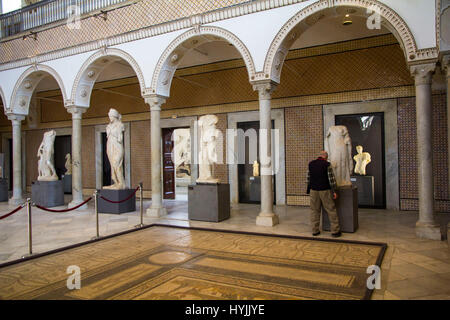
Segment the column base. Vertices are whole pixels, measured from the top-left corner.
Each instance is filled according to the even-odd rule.
[[[148,217],[157,218],[167,215],[167,211],[166,208],[162,207],[158,208],[153,208],[151,207],[147,209],[146,214]]]
[[[427,223],[418,222],[417,221],[415,231],[416,229],[416,236],[420,238],[434,240],[442,240],[442,234],[441,236],[440,226],[435,224],[431,224]]]
[[[8,200],[8,204],[11,205],[20,205],[26,202],[26,199],[22,198],[11,198]]]
[[[271,227],[277,225],[279,222],[278,216],[274,213],[270,214],[264,213],[260,213],[256,219],[256,225],[261,226],[266,226]]]
[[[85,201],[83,200],[72,200],[68,205],[68,209],[75,207],[79,205]],[[74,210],[87,210],[88,208],[88,207],[87,203],[82,206]]]

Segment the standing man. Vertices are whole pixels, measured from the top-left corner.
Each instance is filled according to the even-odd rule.
[[[307,194],[310,194],[312,236],[316,236],[320,234],[319,225],[320,227],[320,216],[321,206],[323,206],[328,214],[331,225],[332,237],[340,237],[341,235],[337,213],[334,201],[337,197],[336,191],[337,189],[336,181],[330,164],[327,160],[329,154],[325,151],[321,151],[318,158],[309,163]]]

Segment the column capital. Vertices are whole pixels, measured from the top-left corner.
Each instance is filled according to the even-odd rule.
[[[414,65],[410,67],[411,74],[415,79],[415,85],[431,84],[432,80],[432,76],[434,72],[436,67],[436,63],[427,63],[429,64],[424,64]]]
[[[262,81],[252,82],[254,92],[255,91],[258,91],[259,96],[259,100],[267,100],[271,99],[271,95],[274,90],[276,89],[277,85],[277,83],[276,83],[271,80],[266,80]]]
[[[450,54],[446,55],[444,55],[441,62],[442,69],[446,71],[446,74],[447,78],[450,78]]]
[[[75,119],[80,119],[82,118],[82,114],[86,112],[87,108],[86,107],[82,107],[71,105],[73,106],[66,106],[66,108],[67,112],[72,114],[72,118]]]
[[[25,119],[25,115],[15,114],[7,114],[8,121],[9,120],[14,122],[15,121],[23,121]]]
[[[161,111],[161,107],[166,101],[166,97],[158,95],[150,95],[146,96],[143,96],[145,103],[146,103],[150,106],[150,110],[153,111]]]

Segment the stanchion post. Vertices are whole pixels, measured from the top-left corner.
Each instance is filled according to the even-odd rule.
[[[96,236],[92,239],[98,239],[99,237],[99,222],[98,205],[98,192],[96,189],[93,195],[94,197],[94,203],[96,219]]]
[[[141,182],[139,183],[140,199],[140,224],[139,224],[134,227],[139,228],[140,228],[144,226],[143,221],[143,183]]]
[[[31,199],[29,198],[27,198],[26,203],[28,219],[28,254],[23,256],[22,258],[24,258],[32,255],[33,254],[32,249],[32,214],[31,205],[32,207]]]

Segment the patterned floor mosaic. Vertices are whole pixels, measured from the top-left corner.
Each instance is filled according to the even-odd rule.
[[[107,299],[136,300],[159,299],[167,300],[184,299],[259,299],[360,299],[369,298],[367,287],[367,267],[375,264],[380,265],[386,246],[382,244],[275,236],[160,226],[154,226],[141,230],[0,268],[0,299]],[[67,286],[69,266],[79,266],[81,273],[81,288],[69,290]]]

